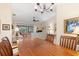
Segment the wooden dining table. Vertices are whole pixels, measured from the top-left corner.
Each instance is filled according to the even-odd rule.
[[[78,52],[71,50],[70,50],[66,48],[64,48],[60,46],[49,42],[38,38],[23,38],[25,39],[18,40],[18,44],[19,56],[78,56],[79,54]]]

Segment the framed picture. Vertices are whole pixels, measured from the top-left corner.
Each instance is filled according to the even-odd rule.
[[[72,34],[74,30],[74,29],[77,25],[79,28],[79,17],[74,17],[76,18],[72,18],[64,20],[64,32],[67,33]]]
[[[10,24],[2,24],[2,30],[10,30]]]

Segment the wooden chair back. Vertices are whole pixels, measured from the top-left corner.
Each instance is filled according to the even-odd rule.
[[[60,41],[60,45],[63,47],[68,48],[72,50],[76,50],[76,37],[68,36],[61,36]]]
[[[5,37],[1,39],[2,41],[0,44],[1,48],[0,51],[1,49],[1,55],[4,56],[12,56],[13,54],[12,48],[8,38],[6,37]]]
[[[3,42],[0,42],[0,55],[3,56],[8,56],[8,55],[6,47]]]
[[[47,34],[46,40],[53,43],[54,41],[54,39],[55,35],[51,34]]]

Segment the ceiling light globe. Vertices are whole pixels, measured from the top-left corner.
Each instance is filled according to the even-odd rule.
[[[40,5],[40,3],[37,3],[37,5]]]
[[[50,3],[53,5],[55,3]]]

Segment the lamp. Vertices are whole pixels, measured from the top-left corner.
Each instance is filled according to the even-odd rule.
[[[77,45],[79,45],[79,27],[77,25],[74,29],[73,33],[76,34],[77,34]]]
[[[18,32],[19,30],[18,26],[17,28],[16,26],[15,31]]]
[[[44,3],[36,3],[35,9],[36,13],[37,11],[42,13],[46,12],[53,11],[53,7],[54,3],[51,3],[50,6],[48,6]]]
[[[16,26],[15,28],[16,36],[18,36],[19,28]]]
[[[76,34],[77,34],[77,38],[75,39],[77,39],[76,50],[77,51],[79,51],[79,27],[77,26],[75,26],[74,29],[73,33]],[[77,54],[79,54],[78,52]]]

